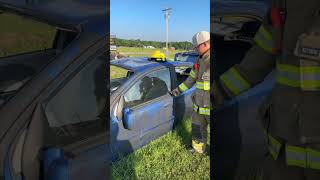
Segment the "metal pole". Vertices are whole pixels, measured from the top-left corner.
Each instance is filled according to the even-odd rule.
[[[168,34],[169,34],[168,30],[169,32],[168,27],[168,21],[170,13],[170,12],[172,8],[167,8],[163,10],[165,13],[166,27],[166,57],[168,57],[169,53],[168,43],[169,39]]]
[[[168,11],[166,11],[166,57],[168,57]]]

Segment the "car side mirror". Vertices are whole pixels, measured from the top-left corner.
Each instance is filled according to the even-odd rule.
[[[49,148],[44,151],[42,155],[42,163],[44,179],[47,180],[53,180],[57,179],[62,180],[68,180],[69,178],[69,168],[68,161],[66,158],[65,152],[62,149],[53,147],[54,148]]]
[[[133,128],[133,120],[131,115],[131,111],[130,109],[126,107],[126,108],[123,109],[123,120],[122,120],[124,128],[129,129],[127,130],[132,130]]]

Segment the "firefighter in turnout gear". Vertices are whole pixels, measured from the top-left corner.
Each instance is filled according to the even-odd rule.
[[[207,130],[208,124],[210,120],[210,61],[210,33],[205,31],[201,31],[194,35],[193,39],[193,43],[194,47],[200,55],[193,67],[190,73],[188,78],[175,89],[172,92],[173,95],[177,95],[188,90],[194,85],[196,86],[196,90],[192,97],[193,103],[192,126],[192,147],[191,151],[195,151],[199,153],[204,153],[206,148],[207,136]]]
[[[269,156],[267,157],[263,167],[263,178],[272,180],[293,179],[320,179],[320,111],[317,109],[320,104],[320,10],[320,0],[291,0],[286,2],[285,0],[272,0],[270,10],[255,36],[254,39],[255,44],[248,52],[240,64],[235,65],[213,81],[213,107],[219,107],[225,99],[229,99],[236,96],[263,81],[267,74],[274,70],[276,75],[276,83],[273,88],[271,93],[260,109],[260,117],[269,151]]]

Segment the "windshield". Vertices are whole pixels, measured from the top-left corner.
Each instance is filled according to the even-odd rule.
[[[198,56],[197,55],[189,54],[188,54],[179,53],[175,55],[175,57],[174,61],[187,62],[195,62]]]
[[[111,84],[110,90],[110,94],[112,94],[123,84],[132,76],[133,72],[129,70],[118,66],[112,65],[110,67],[110,86]]]
[[[54,55],[52,48],[56,30],[54,27],[24,17],[9,13],[1,12],[0,15],[0,77],[0,107],[3,105],[18,92],[19,89],[38,72],[40,68],[47,64],[49,59]]]

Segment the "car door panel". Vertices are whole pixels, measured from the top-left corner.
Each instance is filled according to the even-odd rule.
[[[111,146],[115,153],[117,148],[119,152],[126,154],[146,144],[169,131],[172,130],[174,119],[175,117],[173,111],[173,97],[167,92],[171,86],[170,72],[168,68],[165,68],[147,73],[143,76],[139,76],[139,78],[135,80],[133,85],[122,93],[124,97],[126,104],[123,109],[123,116],[120,121],[115,115],[111,115],[112,121],[112,131],[113,141]],[[148,88],[144,88],[144,85],[150,85],[149,83],[145,84],[145,79],[152,79],[152,87]],[[128,123],[130,124],[130,128],[128,128]]]
[[[175,99],[175,108],[177,119],[182,119],[185,117],[190,117],[192,113],[192,107],[193,109],[192,102],[192,94],[195,92],[196,88],[194,85],[193,87],[182,93],[178,96],[174,97]]]
[[[141,142],[140,146],[142,146],[160,136],[168,132],[172,129],[173,121],[174,121],[173,108],[173,99],[170,95],[166,95],[164,96],[156,99],[156,100],[149,103],[140,107],[132,109],[132,116],[134,116],[133,120],[140,120],[139,125],[142,127],[140,131],[140,136]]]
[[[115,137],[117,139],[112,141],[117,143],[117,149],[125,154],[142,146],[171,130],[172,130],[174,120],[173,109],[173,99],[170,95],[166,95],[152,101],[130,109],[130,113],[128,116],[135,124],[134,128],[130,130],[124,128],[122,121],[118,121],[115,117],[112,124],[112,132],[116,134]]]

